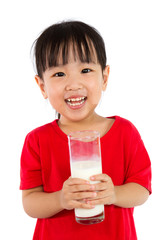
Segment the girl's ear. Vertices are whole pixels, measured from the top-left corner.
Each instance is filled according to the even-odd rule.
[[[47,99],[48,98],[47,93],[45,87],[44,81],[37,75],[36,74],[35,79],[39,87],[44,98]]]
[[[103,71],[103,81],[102,90],[105,91],[108,83],[108,80],[110,71],[110,67],[108,64]]]

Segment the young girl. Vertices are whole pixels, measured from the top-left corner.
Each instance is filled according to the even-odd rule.
[[[140,136],[138,132],[132,123],[120,117],[116,116],[105,118],[96,113],[95,109],[100,100],[102,92],[106,90],[110,68],[106,63],[106,57],[104,44],[103,40],[97,31],[92,27],[82,22],[74,21],[57,23],[51,26],[44,31],[35,42],[35,58],[37,70],[36,81],[45,99],[48,98],[52,106],[59,114],[59,119],[38,128],[30,132],[26,137],[22,152],[21,161],[21,181],[20,188],[22,192],[23,203],[24,209],[28,215],[38,219],[33,239],[36,240],[48,240],[52,239],[61,240],[99,239],[112,240],[135,240],[137,239],[133,216],[133,210],[135,206],[143,204],[147,199],[151,191],[151,166],[149,157]],[[101,137],[102,167],[104,173],[90,177],[91,181],[99,181],[99,183],[93,184],[83,179],[71,178],[67,135],[71,132],[82,130],[95,130],[99,132]],[[98,204],[104,204],[105,208],[105,220],[101,223],[90,225],[81,225],[75,221],[74,210],[76,208],[92,209]]]

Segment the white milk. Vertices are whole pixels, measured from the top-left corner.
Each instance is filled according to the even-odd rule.
[[[72,161],[71,169],[72,177],[81,178],[87,180],[93,175],[99,174],[102,173],[101,161],[98,158],[98,161],[91,160],[89,161]],[[91,217],[99,214],[103,212],[104,210],[104,205],[96,205],[95,208],[91,209],[75,209],[75,215],[78,217]],[[97,181],[89,181],[93,184],[97,183]]]

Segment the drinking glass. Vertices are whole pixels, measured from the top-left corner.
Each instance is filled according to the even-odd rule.
[[[70,156],[70,160],[71,176],[74,178],[79,178],[87,180],[92,184],[99,183],[96,181],[91,181],[90,178],[93,174],[94,175],[102,173],[101,155],[100,140],[100,136],[99,132],[95,131],[79,131],[77,132],[73,132],[68,135],[69,151]],[[77,222],[83,224],[92,224],[102,222],[104,219],[104,205],[97,205],[92,209],[75,208],[75,217]]]

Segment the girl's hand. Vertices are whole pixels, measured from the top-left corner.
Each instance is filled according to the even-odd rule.
[[[104,174],[97,174],[99,175],[95,175],[90,178],[91,181],[99,181],[101,182],[92,185],[93,190],[97,192],[97,196],[92,200],[87,199],[86,202],[87,203],[93,205],[105,204],[108,205],[114,204],[116,200],[115,188],[111,178],[108,175]]]
[[[86,199],[88,199],[89,200],[96,197],[97,195],[98,194],[94,191],[93,190],[93,185],[90,184],[90,182],[79,178],[72,178],[70,177],[64,182],[62,190],[60,192],[60,201],[62,208],[69,210],[76,208],[84,208],[88,209],[95,208],[93,207],[95,206],[88,202],[87,204]]]

